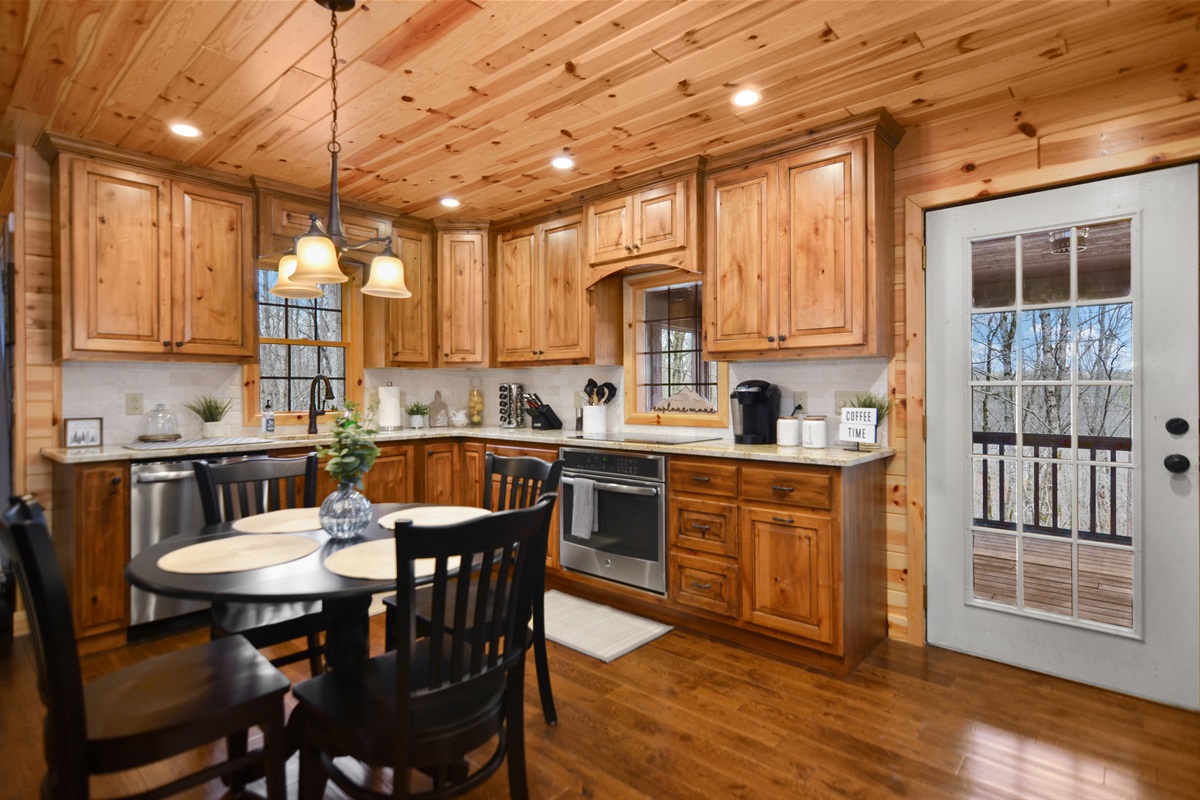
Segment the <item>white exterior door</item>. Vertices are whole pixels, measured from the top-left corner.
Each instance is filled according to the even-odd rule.
[[[1192,709],[1200,708],[1200,493],[1198,478],[1200,415],[1197,164],[930,212],[927,216],[927,626],[929,643]]]

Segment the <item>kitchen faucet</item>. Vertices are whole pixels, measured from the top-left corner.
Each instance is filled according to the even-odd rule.
[[[310,399],[308,415],[309,421],[308,434],[317,434],[317,416],[324,413],[323,405],[325,400],[334,401],[334,394],[329,379],[323,374],[317,374],[312,380],[310,387]],[[324,382],[324,397],[319,397],[317,392],[318,382]]]

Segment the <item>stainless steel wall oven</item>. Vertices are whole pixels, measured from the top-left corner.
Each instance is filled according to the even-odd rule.
[[[560,563],[566,569],[588,574],[665,595],[666,556],[665,543],[666,502],[665,457],[608,450],[561,448],[560,455],[564,460],[560,534]]]

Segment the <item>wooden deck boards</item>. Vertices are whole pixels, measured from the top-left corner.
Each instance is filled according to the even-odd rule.
[[[550,643],[550,661],[560,721],[553,729],[542,722],[532,669],[527,681],[526,722],[530,791],[533,798],[785,798],[1087,798],[1200,798],[1200,715],[943,650],[887,642],[845,679],[795,666],[682,631],[675,631],[608,665]],[[28,638],[0,648],[0,732],[7,746],[0,751],[0,798],[33,798],[42,773],[40,715]],[[84,671],[91,678],[152,653],[203,641],[205,632],[193,632],[85,658]],[[175,769],[173,763],[96,782],[104,793],[140,786]],[[468,797],[478,800],[508,797],[505,769]],[[214,800],[224,794],[219,784],[196,789],[184,798]],[[382,640],[382,619],[371,626],[376,652]],[[287,668],[295,681],[306,677],[302,665]],[[200,752],[181,759],[190,763],[209,756]],[[295,758],[287,771],[293,784],[297,778]],[[343,796],[330,788],[327,799]]]

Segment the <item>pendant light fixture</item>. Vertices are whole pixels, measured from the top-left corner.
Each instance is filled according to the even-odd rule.
[[[312,299],[320,297],[325,293],[315,285],[295,283],[291,278],[297,266],[297,257],[294,247],[281,257],[278,267],[278,276],[275,285],[269,290],[271,295],[292,299]]]
[[[319,284],[341,283],[350,279],[338,266],[342,257],[364,264],[366,260],[352,253],[379,242],[386,245],[383,251],[371,260],[369,279],[362,289],[364,294],[393,298],[412,297],[404,282],[404,265],[392,249],[389,237],[377,237],[352,245],[343,232],[338,191],[338,156],[342,145],[337,141],[338,127],[337,72],[338,68],[337,45],[337,13],[353,9],[356,0],[314,0],[331,13],[331,81],[332,99],[331,138],[327,148],[330,154],[331,168],[329,212],[324,226],[315,214],[310,215],[310,229],[296,240],[293,259],[296,265],[289,276],[284,277],[284,260],[280,261],[280,279],[270,293],[282,296],[294,296],[275,291],[282,284],[315,286]]]

